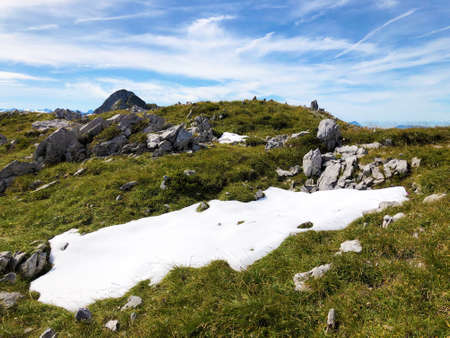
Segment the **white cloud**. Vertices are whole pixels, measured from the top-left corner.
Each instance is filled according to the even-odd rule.
[[[336,58],[338,58],[354,50],[362,43],[366,41],[380,31],[386,27],[402,19],[411,15],[416,12],[417,9],[412,9],[388,21],[382,25],[371,31],[369,33],[356,43],[350,47],[346,49],[337,55]]]
[[[126,20],[138,18],[149,17],[157,16],[162,14],[164,12],[155,10],[153,11],[126,15],[116,16],[98,17],[94,17],[80,18],[75,20],[76,25],[77,24],[91,22],[111,21]]]
[[[434,30],[430,32],[419,36],[418,38],[428,37],[429,36],[440,33],[445,31],[450,30],[450,25],[439,29]]]
[[[297,10],[298,16],[303,17],[309,15],[313,15],[316,13],[344,6],[348,4],[352,0],[302,0]]]
[[[39,78],[41,77],[36,77],[29,75],[20,73],[10,72],[0,71],[0,81],[22,80],[47,80],[49,79]]]
[[[55,24],[45,24],[47,25],[32,26],[25,29],[25,31],[42,31],[47,30],[58,29],[59,27],[59,25]]]
[[[235,18],[232,16],[228,16],[222,15],[224,16],[218,16],[206,18],[199,19],[193,22],[187,29],[188,34],[192,36],[203,37],[216,37],[223,34],[223,30],[219,25],[219,23],[225,20],[231,20]]]
[[[398,0],[375,0],[375,3],[377,7],[383,9],[396,7],[399,3]]]

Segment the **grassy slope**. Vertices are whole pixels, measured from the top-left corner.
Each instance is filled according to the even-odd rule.
[[[15,310],[1,313],[0,336],[11,337],[21,336],[25,327],[34,327],[33,335],[38,336],[49,325],[65,336],[113,336],[101,327],[108,319],[120,319],[121,331],[130,336],[234,335],[239,336],[322,335],[329,307],[336,308],[340,325],[337,334],[343,336],[406,336],[446,336],[448,327],[448,231],[449,207],[448,198],[429,206],[421,202],[425,195],[435,192],[449,192],[449,128],[374,131],[343,125],[345,138],[350,142],[368,142],[391,137],[397,146],[370,152],[368,159],[375,156],[411,158],[417,156],[423,159],[421,168],[413,170],[410,177],[390,184],[403,184],[409,190],[413,181],[421,184],[424,195],[411,195],[410,201],[403,206],[386,212],[404,211],[408,216],[386,230],[379,227],[384,213],[366,216],[340,232],[309,232],[288,238],[281,247],[243,272],[235,272],[224,262],[215,262],[203,269],[175,268],[160,285],[150,286],[145,281],[128,293],[140,295],[144,301],[143,306],[137,309],[138,319],[132,324],[129,320],[129,312],[121,313],[117,309],[127,298],[100,301],[90,306],[95,322],[89,325],[75,323],[72,314],[61,309],[40,304],[30,294]],[[30,249],[30,243],[37,239],[47,239],[73,227],[88,231],[167,211],[166,204],[173,210],[200,201],[214,198],[250,200],[256,190],[273,185],[287,187],[285,183],[278,181],[274,172],[278,166],[284,168],[301,163],[302,156],[317,143],[313,136],[306,136],[287,148],[265,152],[263,146],[247,147],[221,145],[193,154],[183,154],[154,159],[148,153],[136,158],[118,156],[108,163],[101,159],[92,159],[83,164],[65,163],[44,170],[35,176],[20,177],[0,200],[0,250]],[[194,106],[192,114],[227,114],[214,127],[217,132],[231,131],[259,137],[308,129],[314,132],[322,116],[313,116],[306,109],[273,103],[247,101],[226,103],[202,103]],[[0,132],[9,137],[23,135],[26,146],[10,150],[0,147],[0,164],[29,155],[39,136],[25,134],[31,123],[29,117],[0,122]],[[313,292],[301,294],[293,291],[293,274],[333,261],[334,267],[324,278],[312,283]],[[192,106],[172,106],[157,112],[173,123],[183,123]],[[342,241],[356,238],[362,242],[363,253],[333,256]],[[46,183],[59,178],[59,184],[43,192],[31,193],[28,186],[37,178]],[[120,185],[135,179],[140,183],[134,190],[123,194],[122,201],[115,201]],[[163,174],[173,177],[175,184],[164,193],[158,188]],[[14,286],[1,286],[2,290],[16,290],[28,295],[28,282],[21,280]],[[198,175],[188,178],[182,175],[183,169],[195,169]],[[88,171],[81,177],[71,176],[81,165]],[[305,179],[302,174],[294,178],[299,184]],[[419,239],[412,235],[419,232]]]

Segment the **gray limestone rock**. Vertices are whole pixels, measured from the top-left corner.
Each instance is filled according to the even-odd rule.
[[[310,177],[319,175],[321,171],[322,163],[322,157],[321,153],[319,149],[315,149],[308,152],[303,158],[303,171],[306,177]]]
[[[317,136],[326,146],[329,151],[334,151],[335,147],[340,145],[341,141],[341,137],[340,128],[334,120],[330,119],[325,119],[320,122],[318,129]]]

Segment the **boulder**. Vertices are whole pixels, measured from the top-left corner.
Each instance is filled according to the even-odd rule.
[[[381,143],[377,142],[373,142],[373,143],[366,144],[362,144],[359,146],[365,149],[378,149],[382,146]]]
[[[110,320],[105,324],[105,328],[106,328],[114,332],[118,331],[118,330],[120,326],[118,320]]]
[[[421,159],[416,157],[414,157],[413,159],[412,157],[411,163],[411,167],[415,168],[419,168],[421,163]]]
[[[325,119],[320,122],[318,129],[317,136],[326,146],[329,151],[334,151],[335,147],[340,145],[341,140],[341,136],[340,129],[336,122],[331,119]]]
[[[6,166],[0,171],[0,181],[5,180],[12,177],[21,176],[32,173],[37,172],[38,170],[36,163],[32,162],[31,163],[27,162],[22,162],[15,160],[14,160]]]
[[[6,144],[8,141],[6,137],[4,135],[0,134],[0,146]]]
[[[358,154],[358,150],[359,150],[358,146],[354,145],[351,146],[347,145],[346,146],[338,147],[335,149],[335,153],[339,154],[343,157],[341,158],[345,158],[349,156],[354,156]]]
[[[94,111],[94,114],[99,114],[110,111],[119,110],[123,110],[132,108],[134,106],[144,109],[146,109],[146,103],[132,92],[123,89],[113,93],[113,94],[109,96],[101,106]]]
[[[146,134],[156,132],[163,130],[166,124],[166,123],[165,119],[159,116],[152,114],[151,114],[143,116],[149,120],[149,122],[148,126],[144,129],[144,133]]]
[[[343,188],[347,187],[349,182],[352,181],[351,178],[353,174],[356,167],[357,161],[357,155],[353,155],[346,158],[344,164],[344,169],[342,174],[338,181],[338,186]]]
[[[210,208],[209,204],[208,203],[203,201],[204,202],[199,203],[198,207],[196,209],[197,212],[202,212]]]
[[[0,305],[6,309],[9,309],[15,306],[20,299],[23,298],[23,295],[17,292],[11,292],[13,293],[5,292],[0,292]]]
[[[319,190],[333,190],[338,180],[339,174],[340,176],[341,166],[340,162],[336,161],[332,161],[334,162],[332,163],[326,167],[325,171],[323,172],[319,178],[317,183]]]
[[[23,277],[32,279],[38,276],[45,269],[47,262],[47,252],[37,252],[34,253],[23,263],[19,266],[19,271]]]
[[[195,141],[200,143],[205,142],[211,142],[214,138],[213,131],[210,124],[209,119],[209,118],[203,115],[200,115],[195,117],[191,127],[190,132],[194,135]]]
[[[276,172],[279,178],[290,177],[298,175],[301,171],[301,167],[299,165],[295,165],[297,166],[292,167],[288,170],[284,170],[279,168],[276,169]]]
[[[124,135],[119,135],[111,140],[102,142],[98,144],[97,144],[92,148],[92,152],[95,156],[102,157],[108,156],[120,153],[123,147],[127,144],[128,140]]]
[[[320,110],[319,109],[319,106],[317,100],[313,100],[315,101],[312,101],[310,106],[311,108],[311,110],[316,111]]]
[[[12,272],[10,272],[6,274],[1,278],[0,279],[0,283],[2,282],[10,284],[15,284],[17,279],[17,277],[16,273]]]
[[[151,151],[152,151],[156,150],[159,146],[159,145],[163,140],[160,134],[150,133],[148,134],[147,135],[147,148]]]
[[[12,258],[11,265],[11,271],[16,271],[16,268],[26,260],[26,258],[27,254],[24,252],[15,252]]]
[[[41,163],[50,164],[55,164],[66,161],[71,162],[84,160],[86,157],[86,148],[79,142],[75,133],[65,128],[60,128],[49,136],[42,142],[38,146],[34,154],[34,160]]]
[[[126,144],[122,147],[121,152],[121,154],[141,154],[147,151],[147,147],[145,143],[137,142],[136,143],[132,143]]]
[[[255,200],[259,200],[265,198],[265,194],[262,190],[258,190],[255,194]]]
[[[268,139],[265,148],[267,150],[269,150],[282,147],[285,146],[285,145],[290,138],[290,136],[288,135],[278,135],[274,137]]]
[[[160,143],[159,142],[158,148],[153,152],[153,156],[156,157],[162,156],[169,153],[173,151],[173,146],[171,142],[164,140]]]
[[[319,175],[321,171],[322,163],[322,157],[321,153],[319,149],[315,149],[308,152],[303,158],[303,171],[306,177],[310,177]]]
[[[323,275],[331,269],[332,265],[333,264],[325,264],[327,265],[323,265],[316,267],[309,271],[301,273],[297,273],[293,278],[295,286],[295,290],[298,291],[305,291],[309,290],[309,286],[305,283],[311,278],[317,279],[323,277]]]
[[[328,313],[327,318],[327,327],[326,331],[328,332],[328,331],[336,329],[337,325],[336,324],[336,313],[334,308],[331,308]]]
[[[138,184],[136,181],[133,181],[129,182],[121,186],[120,189],[122,191],[128,191],[132,189],[132,188]]]
[[[138,307],[142,302],[142,298],[138,296],[133,296],[133,295],[129,297],[127,302],[123,307],[122,305],[121,311],[123,311],[129,309]]]
[[[40,338],[55,338],[57,337],[57,333],[51,328],[47,328],[39,337]]]
[[[37,121],[32,123],[32,128],[37,130],[38,131],[44,133],[51,129],[68,128],[73,124],[69,121],[61,119],[57,119],[53,120]]]
[[[110,122],[105,120],[101,117],[97,117],[97,118],[80,127],[78,134],[79,139],[83,141],[88,143],[89,142],[96,136],[101,133],[104,129],[108,127]]]
[[[392,217],[393,221],[394,222],[398,221],[398,220],[403,218],[407,216],[403,213],[401,212],[396,214]]]
[[[408,164],[406,160],[393,159],[388,162],[384,164],[384,171],[386,178],[390,178],[395,175],[403,176],[407,174],[408,170]]]
[[[423,203],[427,203],[426,204],[435,202],[440,200],[444,198],[447,195],[444,193],[441,193],[437,194],[433,194],[428,196],[424,198]]]
[[[110,122],[115,122],[117,123],[119,128],[125,136],[129,137],[133,132],[135,127],[141,123],[144,119],[135,113],[131,113],[129,114],[119,114],[110,119],[107,120]]]
[[[91,321],[92,317],[92,315],[90,311],[88,309],[84,308],[81,308],[76,312],[75,317],[76,321],[81,322],[86,322]]]
[[[7,252],[0,252],[0,273],[2,273],[7,270],[11,263],[12,257],[11,253],[6,251]]]
[[[74,111],[67,109],[58,108],[53,111],[53,113],[57,119],[64,119],[70,121],[82,121],[88,119],[79,111]]]
[[[177,151],[187,150],[192,143],[193,139],[193,134],[183,128],[179,128],[175,141],[173,142],[173,146]]]
[[[384,182],[385,179],[383,174],[380,169],[376,166],[374,166],[371,171],[372,176],[374,179],[374,184],[379,184],[383,182]]]
[[[358,240],[349,240],[342,243],[341,242],[339,253],[354,252],[359,253],[362,251],[362,247],[360,241]]]

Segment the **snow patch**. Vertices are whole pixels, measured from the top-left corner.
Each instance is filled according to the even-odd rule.
[[[218,142],[222,144],[234,144],[244,142],[247,137],[248,139],[248,136],[235,134],[236,133],[224,132],[220,138],[219,138]]]
[[[266,198],[247,203],[215,200],[209,202],[210,208],[200,213],[196,211],[198,204],[165,214],[141,219],[124,224],[104,228],[85,235],[80,235],[77,230],[71,230],[51,239],[51,259],[54,265],[51,271],[32,282],[30,289],[39,292],[41,302],[55,305],[74,311],[101,299],[122,296],[140,281],[150,279],[152,283],[159,283],[174,266],[202,267],[214,260],[226,260],[235,271],[244,269],[276,248],[291,234],[311,230],[297,229],[298,225],[307,222],[314,223],[313,230],[336,230],[343,229],[354,220],[362,216],[364,211],[377,208],[382,201],[406,201],[406,191],[401,187],[367,191],[343,190],[322,191],[312,194],[270,188],[264,192]],[[65,251],[59,249],[69,243]]]

